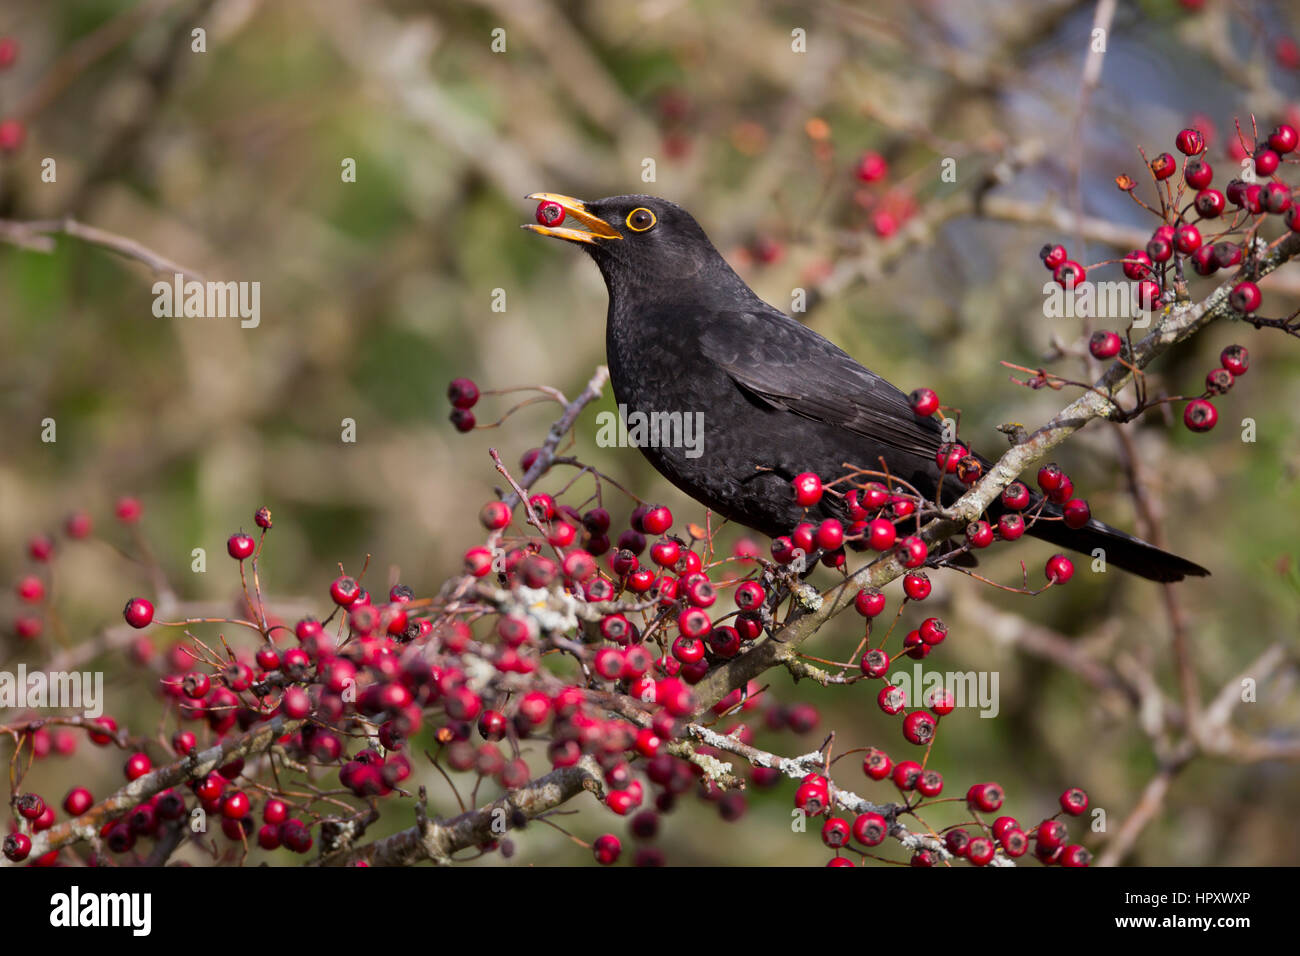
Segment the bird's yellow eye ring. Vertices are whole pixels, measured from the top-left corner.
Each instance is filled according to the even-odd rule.
[[[626,218],[626,226],[634,232],[645,232],[652,228],[657,222],[655,214],[650,209],[639,207],[630,212]]]

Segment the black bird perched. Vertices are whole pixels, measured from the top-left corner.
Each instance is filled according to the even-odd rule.
[[[658,471],[689,496],[731,519],[770,536],[789,534],[806,513],[795,501],[790,482],[798,473],[814,472],[827,482],[844,474],[844,462],[876,471],[883,459],[888,471],[931,497],[941,488],[936,453],[944,440],[938,420],[916,416],[906,395],[811,329],[761,300],[729,266],[688,211],[669,201],[639,194],[587,201],[541,192],[527,198],[556,204],[586,229],[530,224],[524,228],[579,244],[595,259],[608,288],[607,357],[615,399],[630,413],[703,413],[703,447],[640,447]],[[1108,563],[1155,581],[1174,581],[1210,573],[1205,568],[1092,519],[1075,530],[1058,521],[1036,521],[1028,533],[1085,554],[1102,547]],[[844,518],[842,500],[828,495],[812,510],[813,516]],[[960,484],[950,477],[942,488],[955,498]],[[1050,504],[1044,513],[1059,516],[1060,509]]]

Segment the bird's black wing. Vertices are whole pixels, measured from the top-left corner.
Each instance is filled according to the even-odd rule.
[[[775,309],[712,313],[704,323],[699,339],[702,353],[725,371],[738,387],[767,404],[810,419],[836,426],[905,452],[932,459],[942,440],[942,426],[935,419],[916,416],[905,394],[815,332]]]

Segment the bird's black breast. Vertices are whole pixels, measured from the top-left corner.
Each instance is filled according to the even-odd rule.
[[[670,443],[640,448],[653,465],[681,490],[723,515],[769,535],[787,534],[805,513],[794,503],[789,481],[800,472],[813,470],[828,480],[842,472],[844,463],[876,468],[883,453],[893,462],[912,462],[909,479],[933,470],[933,450],[940,441],[928,426],[915,426],[906,398],[814,332],[765,305],[761,309],[709,311],[647,308],[609,316],[607,350],[614,395],[629,415],[682,414],[703,425],[695,447]],[[874,433],[873,415],[888,420],[899,402],[906,417],[893,436],[902,449],[880,441]],[[838,512],[834,499],[826,499],[825,513]]]

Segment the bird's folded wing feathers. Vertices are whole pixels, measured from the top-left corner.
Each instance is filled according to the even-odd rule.
[[[942,427],[935,419],[916,417],[906,396],[884,379],[857,363],[852,357],[810,329],[776,310],[769,312],[721,312],[710,316],[700,336],[701,353],[724,369],[737,386],[770,405],[810,419],[835,425],[898,449],[931,458],[942,440]]]

